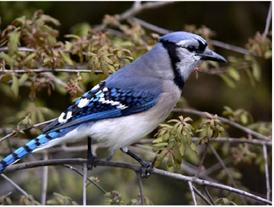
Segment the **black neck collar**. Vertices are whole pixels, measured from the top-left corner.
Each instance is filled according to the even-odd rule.
[[[167,41],[162,40],[160,41],[164,47],[167,51],[169,55],[171,63],[172,68],[174,73],[174,82],[182,91],[182,89],[184,85],[184,80],[179,71],[177,68],[176,64],[181,61],[177,55],[176,49],[176,45],[174,43]]]

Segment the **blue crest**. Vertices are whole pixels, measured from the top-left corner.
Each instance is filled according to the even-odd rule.
[[[183,40],[192,39],[197,39],[203,42],[206,42],[203,38],[198,35],[188,32],[178,31],[180,32],[175,32],[169,33],[165,35],[160,38],[160,41],[166,41],[175,43],[179,42]]]

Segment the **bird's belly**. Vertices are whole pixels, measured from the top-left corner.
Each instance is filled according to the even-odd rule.
[[[121,147],[127,146],[137,141],[141,138],[145,136],[152,131],[158,126],[159,122],[158,120],[152,119],[139,115],[135,116],[129,116],[121,118],[112,119],[104,120],[94,124],[91,128],[90,133],[91,137],[99,142],[104,143],[108,147],[112,148],[113,150],[117,149]]]
[[[175,94],[167,94],[162,95],[157,104],[152,108],[144,112],[118,118],[108,119],[97,122],[92,124],[89,131],[90,136],[97,141],[105,143],[108,148],[109,146],[113,150],[123,147],[127,146],[137,141],[145,136],[154,130],[158,126],[160,122],[164,121],[174,107],[180,95],[175,98],[170,96]]]

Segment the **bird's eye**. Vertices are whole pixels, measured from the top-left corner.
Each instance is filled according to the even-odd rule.
[[[195,46],[191,45],[185,48],[187,49],[187,50],[191,52],[195,51],[196,50]]]

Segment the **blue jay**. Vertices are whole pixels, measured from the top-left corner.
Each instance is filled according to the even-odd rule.
[[[157,44],[148,52],[136,60],[116,72],[84,94],[71,105],[54,121],[44,128],[42,134],[28,142],[24,145],[5,157],[0,162],[0,174],[8,166],[19,160],[30,153],[62,143],[69,142],[74,142],[89,137],[96,141],[104,144],[113,151],[120,148],[124,152],[128,154],[140,162],[141,166],[148,167],[147,163],[142,161],[138,156],[127,150],[127,146],[137,141],[151,132],[157,127],[159,123],[165,120],[180,98],[183,87],[191,72],[204,60],[209,60],[222,62],[226,62],[225,58],[209,49],[205,40],[198,35],[186,32],[174,32],[162,36]]]

